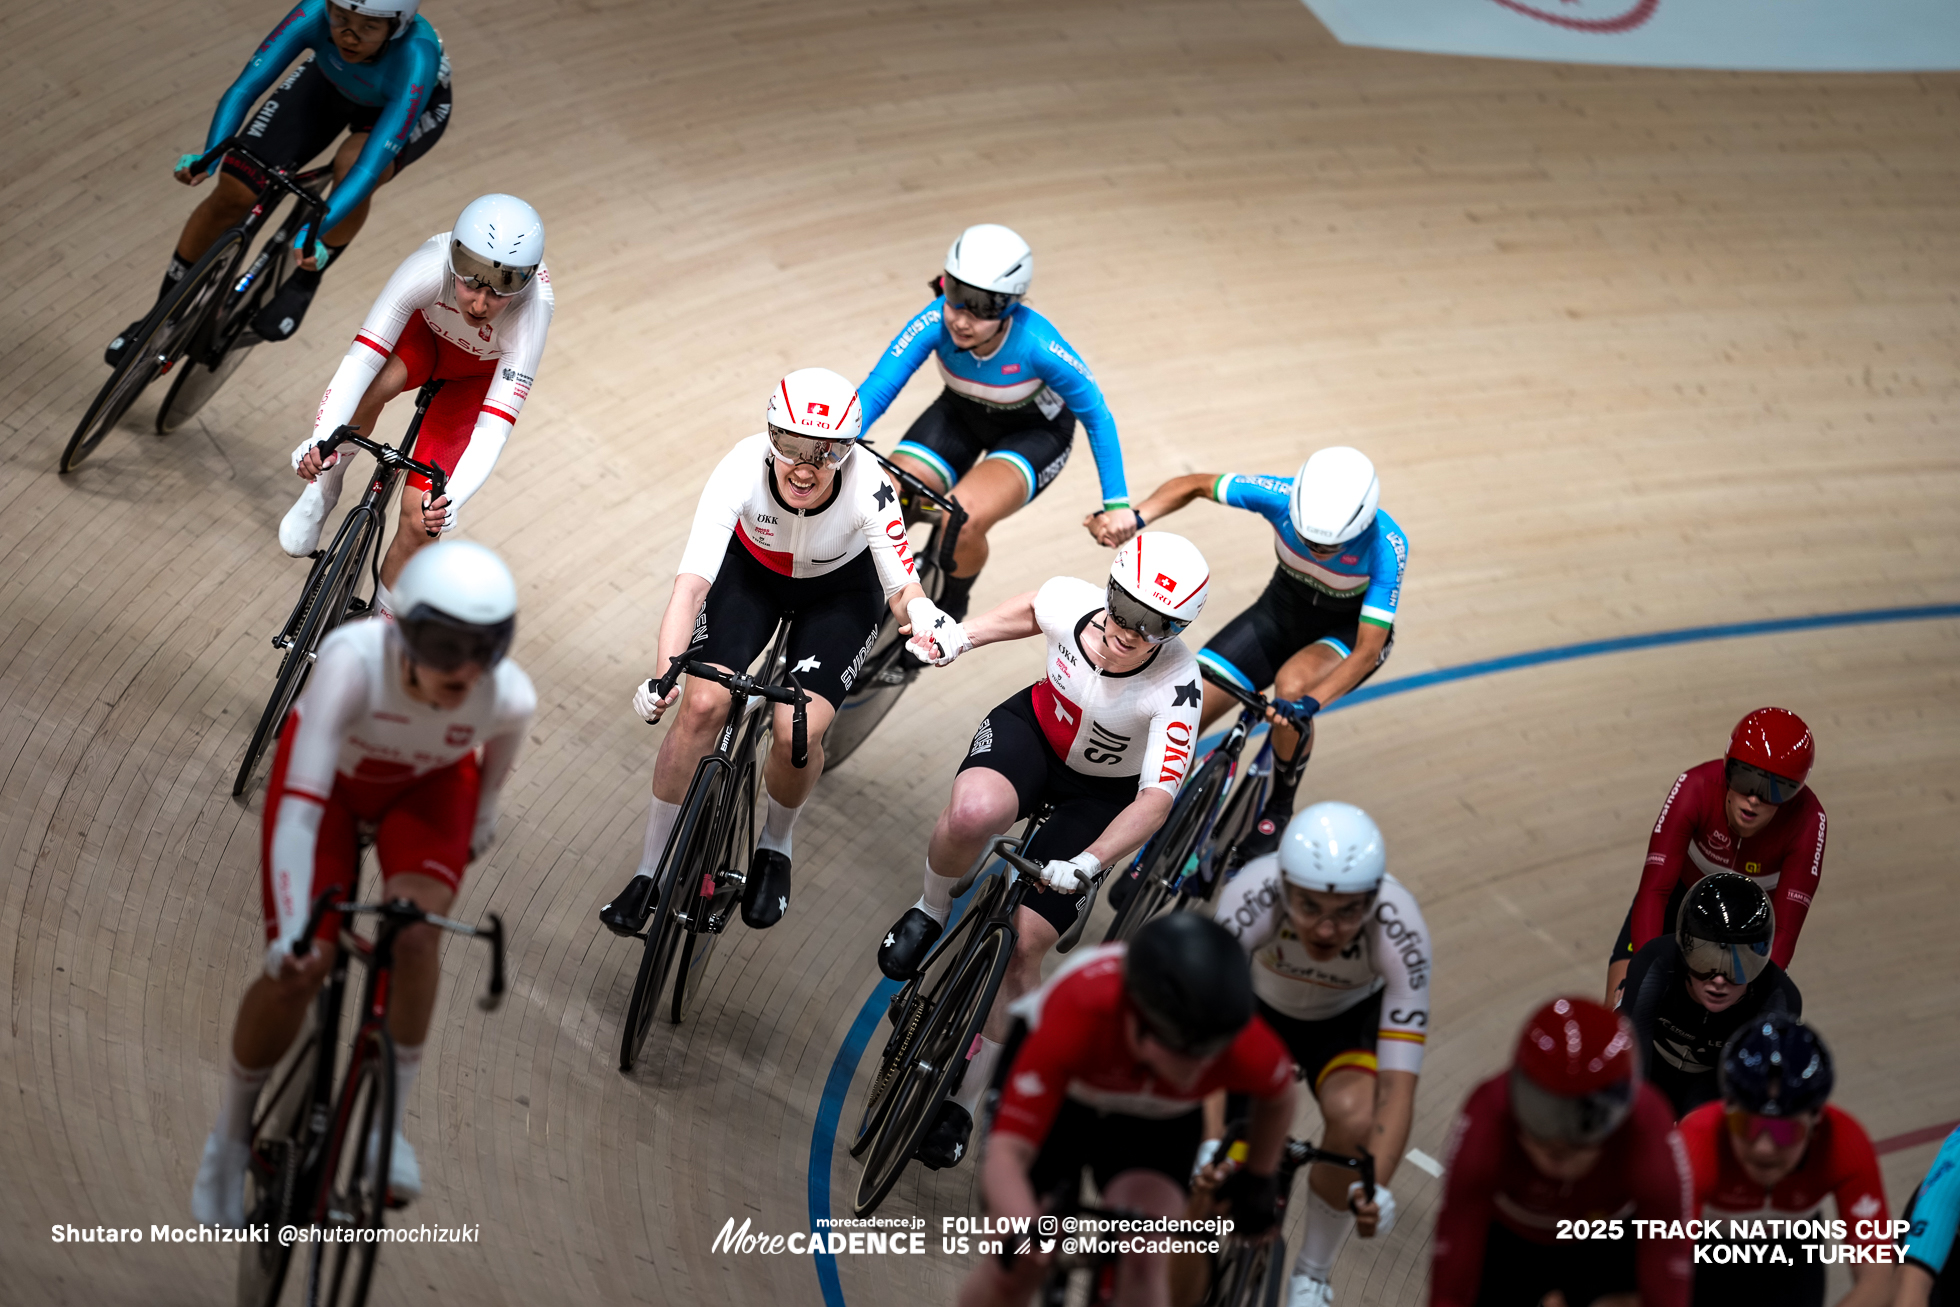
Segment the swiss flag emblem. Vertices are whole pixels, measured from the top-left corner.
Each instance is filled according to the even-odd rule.
[[[455,724],[448,727],[445,736],[445,742],[449,747],[460,748],[469,744],[474,736],[474,727],[466,724]]]
[[[1156,585],[1167,592],[1174,592],[1177,587],[1176,582],[1165,574],[1159,573],[1154,580]]]
[[[811,415],[830,416],[830,410],[826,403],[812,402],[806,405],[806,412]]]

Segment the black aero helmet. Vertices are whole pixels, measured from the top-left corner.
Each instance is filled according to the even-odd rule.
[[[1720,974],[1735,984],[1746,985],[1758,977],[1768,965],[1775,928],[1774,913],[1766,893],[1752,878],[1732,871],[1707,874],[1689,889],[1680,909],[1675,935],[1689,971],[1702,980]]]
[[[1818,1035],[1794,1017],[1775,1011],[1736,1031],[1724,1047],[1718,1074],[1722,1098],[1728,1106],[1761,1116],[1786,1117],[1817,1111],[1826,1103],[1834,1085],[1834,1069],[1829,1051]]]
[[[1210,1057],[1224,1050],[1252,1019],[1254,1002],[1248,957],[1232,933],[1209,916],[1176,911],[1147,923],[1129,944],[1124,969],[1125,989],[1147,1030],[1159,1044],[1187,1056]]]

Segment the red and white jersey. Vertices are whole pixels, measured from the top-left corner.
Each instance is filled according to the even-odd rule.
[[[1293,1079],[1293,1058],[1279,1038],[1257,1015],[1188,1088],[1165,1081],[1132,1054],[1127,1043],[1125,1014],[1131,1009],[1122,978],[1127,944],[1119,942],[1090,949],[1073,959],[1036,990],[1016,1001],[1010,1010],[1030,1027],[1010,1069],[992,1128],[1041,1144],[1066,1098],[1099,1110],[1149,1119],[1173,1119],[1194,1110],[1211,1092],[1222,1089],[1270,1099],[1285,1090]]]
[[[764,432],[738,442],[712,472],[703,489],[679,571],[714,582],[733,534],[764,567],[785,576],[800,578],[826,576],[869,548],[887,599],[916,578],[916,567],[896,493],[875,460],[854,447],[837,470],[830,497],[814,509],[800,510],[784,504],[776,487],[770,443]]]
[[[1104,610],[1105,589],[1072,577],[1056,577],[1044,584],[1034,598],[1034,615],[1047,641],[1045,677],[1032,688],[1034,707],[1049,746],[1070,769],[1090,776],[1139,776],[1139,790],[1159,787],[1174,797],[1188,771],[1197,735],[1203,695],[1195,657],[1177,637],[1157,647],[1142,666],[1127,673],[1103,673],[1092,664],[1082,645],[1083,629]]]
[[[495,369],[468,446],[449,479],[447,496],[459,506],[485,483],[533,384],[555,306],[548,265],[541,263],[534,278],[492,323],[480,328],[470,327],[458,306],[447,256],[451,232],[435,234],[399,265],[376,299],[322,399],[315,421],[315,440],[324,439],[350,418],[413,316],[422,316],[444,352],[453,351],[476,368],[437,368],[437,375],[479,373],[485,364]]]
[[[1847,1113],[1828,1103],[1813,1128],[1803,1159],[1797,1169],[1769,1190],[1747,1177],[1729,1140],[1724,1103],[1712,1101],[1692,1111],[1680,1121],[1679,1127],[1692,1167],[1698,1215],[1719,1219],[1791,1219],[1820,1217],[1825,1197],[1835,1198],[1838,1217],[1846,1223],[1845,1241],[1867,1245],[1886,1242],[1885,1226],[1869,1224],[1890,1219],[1876,1151],[1863,1127]]]

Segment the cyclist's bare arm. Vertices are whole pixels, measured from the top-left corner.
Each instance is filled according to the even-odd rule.
[[[662,618],[657,643],[657,671],[664,673],[671,659],[683,653],[690,647],[696,622],[712,583],[708,579],[689,572],[677,574],[669,603]]]
[[[1113,819],[1100,836],[1084,850],[1097,857],[1103,866],[1111,866],[1133,853],[1162,826],[1172,807],[1172,794],[1155,786],[1140,791],[1135,799]]]
[[[1411,1128],[1418,1075],[1413,1072],[1383,1069],[1378,1071],[1372,1122],[1367,1143],[1368,1151],[1376,1158],[1376,1181],[1385,1185],[1391,1180],[1406,1149]]]
[[[1040,634],[1040,627],[1036,619],[1034,603],[1037,592],[1030,591],[1011,598],[982,614],[967,619],[963,627],[976,648],[984,645],[1032,637]]]
[[[407,365],[398,357],[391,355],[366,390],[349,423],[365,435],[371,435],[376,428],[380,414],[385,405],[407,388]],[[310,481],[318,477],[324,466],[316,450],[308,450],[295,471],[302,479]]]
[[[1308,692],[1324,708],[1354,688],[1370,671],[1379,665],[1382,651],[1388,637],[1388,628],[1364,621],[1359,624],[1353,651],[1343,659]]]
[[[1297,1082],[1288,1078],[1279,1093],[1269,1098],[1254,1098],[1251,1103],[1251,1113],[1247,1140],[1248,1146],[1247,1165],[1256,1174],[1269,1176],[1276,1173],[1294,1116],[1297,1096]]]
[[[1158,487],[1144,500],[1135,506],[1147,523],[1154,524],[1164,517],[1181,509],[1196,499],[1207,497],[1219,474],[1206,472],[1189,474],[1172,478]]]
[[[981,1179],[982,1194],[988,1214],[1003,1218],[1031,1218],[1039,1214],[1039,1204],[1029,1179],[1029,1173],[1038,1153],[1036,1145],[1015,1133],[997,1132],[988,1137]]]

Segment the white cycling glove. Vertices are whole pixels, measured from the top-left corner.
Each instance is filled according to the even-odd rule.
[[[1042,868],[1041,879],[1049,887],[1062,892],[1078,892],[1103,868],[1100,860],[1090,852],[1084,851],[1068,861],[1051,860]]]
[[[282,979],[282,970],[288,961],[295,965],[303,958],[311,954],[317,943],[311,944],[296,957],[292,953],[293,939],[281,937],[269,945],[266,953],[264,965],[267,976],[276,981]]]
[[[931,600],[922,596],[913,600],[906,606],[911,633],[907,644],[918,658],[939,667],[948,666],[960,655],[975,647],[959,623],[946,614]]]
[[[650,678],[636,686],[633,698],[633,707],[636,714],[650,724],[657,723],[667,707],[671,706],[680,696],[682,685],[678,682],[664,698],[657,694],[654,680]]]
[[[324,442],[316,435],[311,435],[293,451],[291,458],[292,467],[297,470],[307,455],[317,445]],[[341,459],[341,451],[336,450],[322,460],[323,469],[334,466]]]
[[[1222,1142],[1222,1138],[1204,1139],[1198,1149],[1191,1173],[1194,1179],[1200,1175],[1207,1166],[1211,1165],[1218,1155]]]
[[[1387,1186],[1377,1183],[1375,1187],[1374,1200],[1379,1209],[1377,1228],[1374,1237],[1379,1238],[1390,1233],[1394,1225],[1397,1208],[1394,1196]],[[1348,1196],[1351,1205],[1359,1196],[1362,1189],[1361,1181],[1352,1181],[1349,1187]]]
[[[457,502],[453,496],[446,496],[445,515],[441,531],[445,533],[454,530],[457,522],[458,508]],[[423,506],[425,510],[432,500],[431,493],[425,491],[423,495]],[[338,451],[334,457],[338,457]]]

